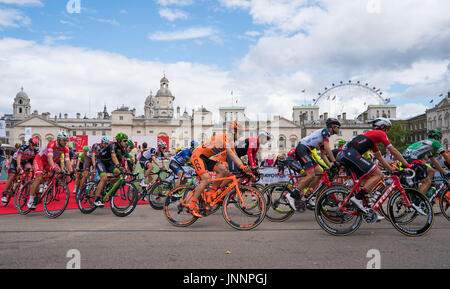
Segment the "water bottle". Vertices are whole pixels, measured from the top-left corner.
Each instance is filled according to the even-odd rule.
[[[434,186],[431,186],[426,195],[427,197],[428,198],[429,198],[435,193],[436,189]]]
[[[44,184],[40,184],[39,187],[39,193],[42,194],[45,190]]]

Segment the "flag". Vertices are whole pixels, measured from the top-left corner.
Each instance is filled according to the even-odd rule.
[[[434,99],[433,99],[429,102],[432,103],[433,103]]]
[[[391,100],[389,97],[387,100],[386,98],[386,104],[389,104]]]
[[[377,90],[375,91],[378,92],[381,90],[379,89]]]
[[[302,90],[302,93],[305,93],[306,91],[307,90]]]
[[[332,98],[333,102],[336,98],[336,96],[335,96]]]
[[[440,94],[439,97],[442,97],[443,95],[444,94]]]

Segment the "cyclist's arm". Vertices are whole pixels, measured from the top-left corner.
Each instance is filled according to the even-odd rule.
[[[162,167],[160,163],[159,163],[157,158],[154,154],[152,157],[152,159],[156,166],[157,165],[160,169]]]
[[[378,160],[381,166],[385,168],[392,173],[394,170],[392,166],[389,163],[382,155],[380,151],[378,151],[374,153],[374,157]],[[407,163],[406,161],[405,163]]]
[[[400,152],[392,145],[391,145],[387,147],[387,148],[396,160],[398,160],[404,164],[408,164],[408,163],[404,158]],[[390,164],[389,167],[391,167]]]
[[[335,159],[330,147],[329,142],[324,142],[324,146],[323,150],[325,151],[326,155],[327,156],[323,155],[323,159],[327,165],[327,166],[331,167],[331,165],[330,161],[332,162],[336,162],[336,159]]]
[[[445,175],[445,171],[444,170],[437,160],[433,157],[430,157],[430,159],[432,163],[433,167],[434,167],[443,175]]]
[[[226,149],[226,153],[234,163],[240,167],[244,165],[240,158],[235,154],[231,148],[227,147]]]

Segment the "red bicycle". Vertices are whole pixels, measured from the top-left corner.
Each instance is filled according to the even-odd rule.
[[[26,169],[16,174],[11,185],[10,189],[6,194],[6,201],[2,201],[1,203],[4,208],[8,205],[10,201],[13,196],[17,196],[17,192],[22,188],[23,184],[32,179],[33,175],[33,173],[31,169]],[[17,207],[16,198],[13,199],[15,199],[14,203],[15,207]]]
[[[64,172],[54,172],[52,173],[48,173],[44,175],[44,182],[40,186],[35,198],[35,202],[38,206],[42,202],[44,211],[49,218],[58,218],[65,210],[69,201],[70,196],[70,192],[66,182],[66,178],[72,175]],[[17,208],[20,214],[26,215],[32,211],[27,205],[29,199],[31,187],[34,181],[35,180],[31,180],[24,184],[24,185],[17,195]]]
[[[369,224],[376,223],[378,218],[376,212],[383,204],[388,199],[387,209],[390,221],[396,230],[408,236],[420,236],[426,233],[432,227],[433,221],[433,210],[431,205],[427,198],[415,189],[407,188],[403,188],[400,182],[399,176],[410,173],[415,174],[414,171],[407,169],[385,177],[385,183],[387,184],[381,194],[377,197],[375,203],[366,197],[363,202],[368,210],[366,214],[359,210],[349,201],[352,195],[360,191],[360,185],[363,180],[356,181],[350,192],[348,187],[343,186],[328,188],[319,196],[316,203],[315,214],[316,219],[321,228],[333,235],[340,236],[352,234],[358,229],[363,221]],[[352,171],[353,178],[357,178]]]

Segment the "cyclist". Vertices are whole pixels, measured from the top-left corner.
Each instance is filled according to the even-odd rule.
[[[444,160],[448,162],[450,158],[445,152],[440,142],[442,138],[442,133],[436,129],[432,129],[427,134],[428,138],[424,140],[414,143],[405,150],[402,155],[409,163],[413,165],[413,168],[416,172],[416,181],[421,182],[418,189],[422,194],[426,194],[432,184],[432,180],[435,174],[435,170],[427,163],[422,160],[428,158],[436,169],[440,172],[442,176],[448,176],[435,157],[440,156],[444,157]]]
[[[76,159],[76,166],[75,164],[76,175],[74,193],[75,194],[77,193],[77,189],[81,188],[81,179],[82,173],[84,176],[84,170],[85,164],[88,158],[87,153],[92,149],[88,146],[83,147],[83,152],[78,153],[78,155]]]
[[[311,151],[315,148],[320,150],[322,159],[329,168],[334,169],[338,167],[336,160],[333,155],[329,145],[329,139],[331,135],[338,134],[341,124],[337,118],[330,118],[326,120],[326,128],[317,130],[313,132],[308,136],[302,139],[296,147],[296,158],[300,163],[305,171],[306,176],[301,179],[291,193],[286,194],[286,197],[292,209],[296,210],[300,201],[305,201],[311,191],[307,191],[303,196],[303,191],[309,187],[315,188],[320,181],[322,170],[319,165],[311,156]]]
[[[134,151],[135,145],[134,141],[130,140],[128,140],[127,144],[127,148],[123,165],[127,167],[129,172],[133,172],[135,168],[136,162],[135,158],[132,154],[133,149]]]
[[[258,173],[257,155],[260,149],[260,145],[264,145],[269,142],[273,139],[272,135],[268,132],[263,130],[258,135],[258,137],[252,137],[248,138],[243,141],[238,143],[235,148],[235,151],[238,157],[241,158],[247,155],[248,164],[254,173]],[[222,162],[227,162],[230,171],[237,171],[236,165],[232,160],[226,153],[226,150],[218,156],[214,158],[215,161]]]
[[[374,155],[374,156],[380,163],[380,164],[391,172],[394,172],[393,168],[382,155],[378,147],[378,143],[383,143],[385,146],[396,159],[401,161],[407,168],[411,167],[401,154],[389,141],[387,134],[392,126],[392,124],[387,118],[378,118],[372,121],[373,130],[357,136],[345,144],[338,156],[338,161],[351,169],[359,179],[366,179],[362,184],[363,186],[358,194],[349,199],[364,213],[368,213],[368,209],[364,205],[362,201],[365,196],[370,194],[378,182],[383,179],[383,174],[379,168],[368,159],[362,156],[371,149]]]
[[[116,142],[113,142],[101,150],[96,160],[96,167],[99,173],[100,180],[96,189],[95,195],[96,199],[94,205],[98,207],[103,207],[104,204],[101,198],[101,194],[104,186],[108,179],[108,174],[112,174],[117,177],[120,173],[125,171],[124,167],[121,165],[125,156],[128,139],[128,136],[124,133],[118,133],[115,138],[116,138]]]
[[[82,188],[86,181],[88,177],[91,170],[95,168],[96,158],[102,149],[106,147],[110,142],[109,138],[105,136],[103,136],[100,143],[97,143],[93,144],[89,151],[86,154],[87,157],[84,159],[83,166],[83,172],[79,187],[80,188]]]
[[[200,178],[200,183],[194,190],[192,199],[189,208],[190,212],[195,216],[199,218],[203,217],[199,212],[199,210],[197,202],[202,193],[211,182],[211,177],[208,172],[215,172],[218,179],[226,176],[230,173],[226,165],[227,164],[210,159],[212,157],[226,151],[226,153],[239,168],[247,173],[250,173],[250,168],[244,165],[237,155],[234,148],[234,142],[243,132],[242,126],[237,122],[232,122],[227,128],[227,133],[220,133],[214,136],[209,140],[203,143],[202,145],[195,149],[191,157],[191,161],[197,174]],[[207,198],[206,202],[208,202],[217,194],[221,192],[220,186],[223,185],[219,182],[216,182],[210,186],[210,190],[207,194]],[[229,182],[223,182],[224,186]]]
[[[140,165],[144,170],[144,177],[139,185],[142,187],[148,186],[149,181],[147,180],[149,175],[150,175],[154,168],[152,162],[159,167],[160,170],[167,171],[167,167],[163,160],[165,157],[165,151],[168,145],[164,141],[160,140],[158,143],[158,149],[152,148],[143,152],[139,160]],[[158,157],[161,161],[161,165],[158,159]]]
[[[5,148],[2,147],[2,142],[0,142],[0,173],[1,173],[3,166],[3,161],[4,163],[6,153],[5,152]]]
[[[28,140],[28,145],[22,145],[17,152],[13,155],[11,163],[9,164],[8,173],[8,180],[6,181],[4,189],[2,195],[2,201],[5,202],[7,201],[7,194],[10,187],[16,175],[20,173],[23,168],[28,169],[32,168],[33,161],[35,157],[39,152],[38,145],[40,141],[36,138],[32,138]]]
[[[35,175],[35,179],[31,187],[30,192],[30,196],[27,205],[29,209],[34,210],[38,201],[35,197],[39,186],[43,181],[43,176],[45,172],[54,172],[64,170],[64,166],[72,175],[73,169],[71,164],[70,155],[70,151],[66,144],[69,142],[69,135],[65,132],[61,131],[57,136],[57,140],[51,142],[36,155],[33,162],[33,168]],[[65,160],[59,160],[63,156]],[[62,167],[58,166],[60,162]]]
[[[177,187],[179,186],[185,172],[183,168],[184,165],[188,162],[189,162],[193,152],[198,145],[200,144],[192,139],[190,148],[185,149],[180,151],[173,157],[172,158],[169,164],[169,167],[174,173],[178,177],[175,182],[175,186]]]

